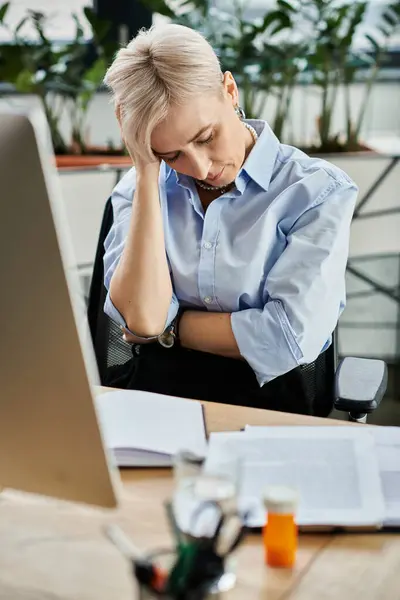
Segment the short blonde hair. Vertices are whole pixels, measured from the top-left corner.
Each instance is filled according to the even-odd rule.
[[[120,49],[106,74],[104,81],[111,90],[115,105],[120,107],[123,126],[133,151],[146,159],[155,160],[150,141],[152,132],[156,126],[166,118],[169,107],[183,104],[199,93],[222,93],[222,82],[223,78],[218,58],[208,41],[199,33],[187,27],[177,24],[156,25],[147,30],[141,30],[136,37],[131,40],[126,47]]]

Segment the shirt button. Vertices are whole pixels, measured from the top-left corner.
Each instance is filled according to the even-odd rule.
[[[208,304],[212,303],[212,298],[210,296],[206,296],[205,298],[204,296],[204,302]]]
[[[211,249],[213,244],[211,242],[207,241],[205,243],[204,241],[203,247],[206,249]]]

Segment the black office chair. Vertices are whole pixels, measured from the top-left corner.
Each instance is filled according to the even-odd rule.
[[[320,355],[315,362],[301,367],[302,371],[304,388],[313,408],[313,412],[316,416],[327,417],[335,409],[348,412],[351,421],[365,422],[368,413],[372,412],[378,407],[387,387],[387,365],[380,360],[346,357],[338,365],[337,342],[337,332],[333,336],[333,342],[326,352]],[[107,291],[104,286],[104,270],[103,265],[104,241],[113,223],[113,210],[110,198],[106,203],[100,231],[89,295],[88,308],[88,320],[102,385],[107,383],[107,373],[110,368],[125,364],[132,356],[130,345],[123,340],[120,327],[105,314],[103,309]]]

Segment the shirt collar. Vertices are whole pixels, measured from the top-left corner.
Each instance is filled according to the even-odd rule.
[[[279,149],[279,141],[271,129],[267,122],[260,120],[246,119],[246,122],[255,129],[259,136],[256,142],[237,177],[237,181],[243,178],[243,171],[255,182],[266,191],[270,183]]]
[[[165,164],[166,174],[165,178],[167,182],[170,179],[175,183],[179,184],[181,186],[191,190],[193,185],[193,179],[185,175],[179,173],[171,167],[166,163]]]
[[[246,119],[246,122],[254,128],[259,136],[255,144],[238,174],[235,182],[237,188],[242,194],[250,178],[266,191],[269,186],[279,149],[279,141],[266,121],[251,119]],[[190,190],[192,189],[192,181],[190,177],[178,173],[166,164],[166,180],[173,176],[175,182],[184,187]]]

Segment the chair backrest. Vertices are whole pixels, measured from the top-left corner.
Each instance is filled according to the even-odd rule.
[[[333,409],[335,398],[335,376],[337,365],[337,331],[335,330],[332,339],[332,343],[326,351],[320,355],[313,363],[301,366],[302,381],[304,391],[310,404],[313,408],[313,415],[321,417],[327,417]]]
[[[96,253],[90,288],[88,306],[88,319],[90,331],[95,352],[101,383],[106,385],[106,375],[109,367],[125,364],[132,356],[130,345],[124,342],[119,326],[105,314],[104,307],[107,291],[104,285],[104,266],[103,262],[104,252],[104,242],[113,223],[113,209],[110,197],[106,203],[101,224]]]
[[[110,197],[106,203],[101,225],[89,295],[88,310],[88,320],[99,371],[101,383],[105,384],[107,371],[111,367],[125,364],[132,356],[130,345],[123,340],[119,326],[112,321],[104,312],[103,308],[107,292],[104,285],[104,268],[103,264],[104,250],[104,242],[113,222],[113,211]],[[334,403],[334,380],[337,364],[337,341],[336,332],[334,332],[332,344],[315,362],[301,367],[303,387],[315,415],[325,417],[332,411]]]

